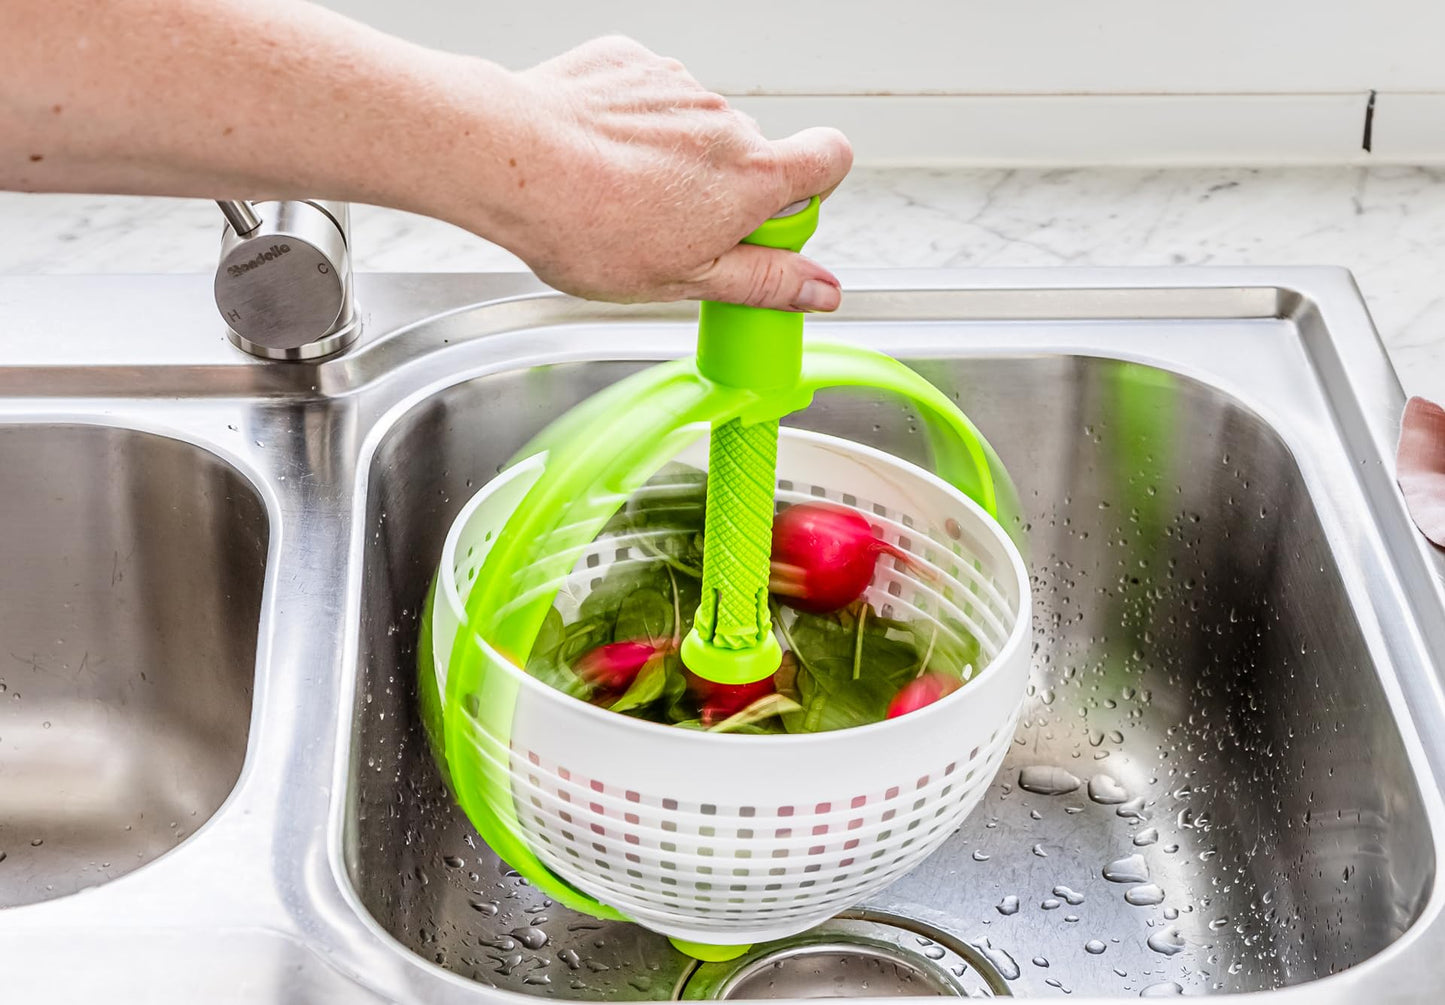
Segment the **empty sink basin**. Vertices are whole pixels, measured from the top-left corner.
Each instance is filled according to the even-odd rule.
[[[239,775],[246,749],[268,536],[266,508],[248,481],[215,454],[180,440],[128,429],[94,425],[0,424],[0,764],[0,909],[47,900],[113,879],[159,857],[198,829],[220,807]]]

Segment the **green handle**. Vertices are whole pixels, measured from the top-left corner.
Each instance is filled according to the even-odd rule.
[[[759,392],[779,391],[794,387],[801,374],[803,314],[705,300],[700,306],[696,357],[699,374],[717,384]],[[772,218],[751,233],[742,243],[799,252],[818,224],[819,199],[814,196],[801,210]],[[795,209],[796,204],[781,211],[786,214]]]
[[[701,603],[681,650],[684,662],[694,674],[717,683],[745,684],[767,677],[778,668],[783,653],[772,631],[768,594],[778,432],[776,417],[750,422],[737,417],[711,426]],[[802,373],[802,313],[704,301],[700,309],[697,357],[698,374],[715,384],[760,393],[785,391],[797,387]],[[748,236],[744,243],[799,251],[816,228],[819,200],[814,196],[803,208],[789,207]]]

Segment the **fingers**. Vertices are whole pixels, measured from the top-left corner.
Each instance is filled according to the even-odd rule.
[[[687,286],[685,296],[690,299],[703,299],[790,311],[833,311],[841,301],[840,283],[829,271],[806,257],[788,251],[749,245],[738,245],[716,260]]]
[[[786,188],[781,205],[818,195],[825,197],[832,192],[847,174],[852,165],[852,150],[849,142],[841,131],[827,127],[813,127],[772,143],[774,151],[779,158]]]

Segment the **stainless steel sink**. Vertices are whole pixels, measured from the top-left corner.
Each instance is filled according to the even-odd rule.
[[[40,423],[0,426],[0,491],[5,515],[0,527],[0,636],[5,651],[0,665],[0,909],[59,897],[130,872],[171,849],[205,823],[225,799],[241,770],[249,724],[267,538],[266,515],[255,490],[226,462],[189,443],[120,427]]]
[[[602,308],[543,293],[526,277],[358,277],[367,335],[340,359],[280,368],[234,354],[211,319],[203,280],[0,280],[0,313],[19,334],[56,327],[55,302],[71,304],[67,341],[26,342],[0,354],[0,455],[14,442],[45,457],[161,455],[67,486],[106,521],[87,524],[42,486],[26,489],[37,520],[76,526],[75,542],[154,541],[139,614],[121,630],[87,607],[86,625],[111,653],[125,640],[167,671],[165,710],[144,721],[155,751],[200,723],[202,742],[162,761],[221,790],[185,828],[193,832],[234,780],[249,710],[208,718],[225,682],[256,683],[245,766],[229,800],[200,831],[145,869],[71,897],[95,875],[37,895],[0,867],[0,904],[54,898],[0,911],[0,963],[18,1000],[149,996],[151,1000],[491,1002],[518,995],[586,1000],[965,993],[1103,1000],[1173,992],[1253,994],[1280,1002],[1429,1000],[1445,978],[1445,900],[1436,877],[1445,826],[1438,780],[1445,769],[1445,563],[1413,534],[1389,473],[1401,395],[1348,275],[1334,270],[875,273],[851,277],[847,315],[811,323],[816,334],[875,344],[907,360],[956,397],[998,447],[1024,492],[1037,602],[1034,683],[1012,755],[986,801],[942,851],[880,897],[793,944],[760,948],[737,966],[697,966],[642,929],[580,917],[547,902],[488,851],[455,808],[428,757],[414,706],[417,618],[446,527],[464,502],[531,433],[568,406],[647,361],[686,351],[691,331],[686,307]],[[885,399],[832,393],[797,421],[927,462],[927,446],[908,413]],[[33,607],[64,592],[59,580],[20,581],[9,566],[3,595]],[[136,315],[130,343],[103,340],[96,320]],[[52,634],[45,617],[9,618],[6,639]],[[4,548],[39,548],[38,536],[5,528]],[[9,738],[0,712],[0,787]],[[156,301],[178,306],[163,318],[141,312]],[[68,750],[95,735],[83,717]]]

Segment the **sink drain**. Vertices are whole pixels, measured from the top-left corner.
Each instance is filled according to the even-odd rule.
[[[928,972],[892,952],[854,943],[795,946],[771,953],[753,962],[724,985],[716,997],[723,999],[777,999],[859,997],[890,997],[943,996],[956,993],[952,987],[943,983],[940,975]]]
[[[843,915],[801,935],[756,946],[735,961],[697,964],[683,979],[674,998],[685,1000],[726,1000],[919,997],[924,996],[978,997],[1009,996],[1006,983],[992,965],[976,950],[952,936],[908,919],[862,912]]]

